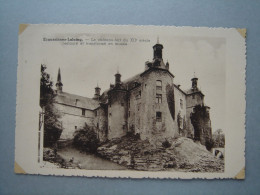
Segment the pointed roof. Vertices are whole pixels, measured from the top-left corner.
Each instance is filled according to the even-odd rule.
[[[194,80],[194,79],[198,80],[198,78],[197,78],[194,70],[194,75],[192,79],[190,80]]]
[[[61,83],[61,78],[60,67],[58,70],[57,82],[58,84],[58,82]]]

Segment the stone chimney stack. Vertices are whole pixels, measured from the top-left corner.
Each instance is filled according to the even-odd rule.
[[[100,97],[100,93],[101,89],[97,84],[97,87],[95,87],[95,91],[94,98],[92,98],[98,100]]]
[[[167,59],[166,68],[168,71],[169,69],[169,63]]]

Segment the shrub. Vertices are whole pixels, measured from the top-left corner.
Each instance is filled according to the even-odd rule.
[[[162,142],[162,146],[165,148],[167,148],[171,147],[171,145],[168,140],[164,140],[166,141]]]
[[[94,130],[94,129],[90,127],[86,124],[85,125],[82,129],[80,129],[75,132],[73,142],[74,146],[79,149],[83,151],[88,152],[95,153],[99,145],[99,140],[97,139],[97,135]]]
[[[214,141],[211,139],[207,139],[205,143],[206,148],[209,152],[211,150],[214,144]]]

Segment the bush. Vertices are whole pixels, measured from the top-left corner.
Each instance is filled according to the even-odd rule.
[[[214,145],[214,141],[212,139],[208,139],[207,141],[206,139],[205,145],[207,150],[210,151]]]
[[[162,144],[162,145],[164,148],[168,148],[172,146],[171,145],[168,140],[165,140]]]
[[[94,129],[90,127],[86,124],[85,125],[82,129],[80,129],[74,133],[76,134],[75,135],[73,141],[74,146],[82,151],[88,152],[95,153],[99,145],[99,140],[97,139],[97,135],[94,130]]]

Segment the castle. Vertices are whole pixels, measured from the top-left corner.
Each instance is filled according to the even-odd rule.
[[[157,139],[164,140],[171,137],[183,136],[200,141],[204,146],[206,141],[212,137],[211,126],[211,122],[209,116],[209,107],[204,105],[204,95],[198,87],[198,78],[195,77],[191,79],[191,88],[185,91],[181,89],[179,85],[174,85],[174,76],[169,70],[169,62],[165,63],[162,57],[163,45],[158,42],[153,47],[153,61],[146,61],[144,71],[124,81],[121,81],[121,75],[118,71],[115,75],[115,84],[110,84],[110,88],[106,90],[101,94],[101,89],[97,86],[95,90],[94,98],[89,98],[67,93],[62,90],[63,85],[62,83],[60,69],[59,69],[56,86],[55,106],[61,113],[61,119],[63,130],[60,139],[65,141],[73,139],[73,135],[76,130],[81,128],[86,124],[94,128],[100,141],[104,141],[122,137],[128,133],[139,134],[142,140],[148,139],[149,140]],[[198,105],[205,108],[207,114],[195,119],[196,125],[192,122],[191,117]]]

